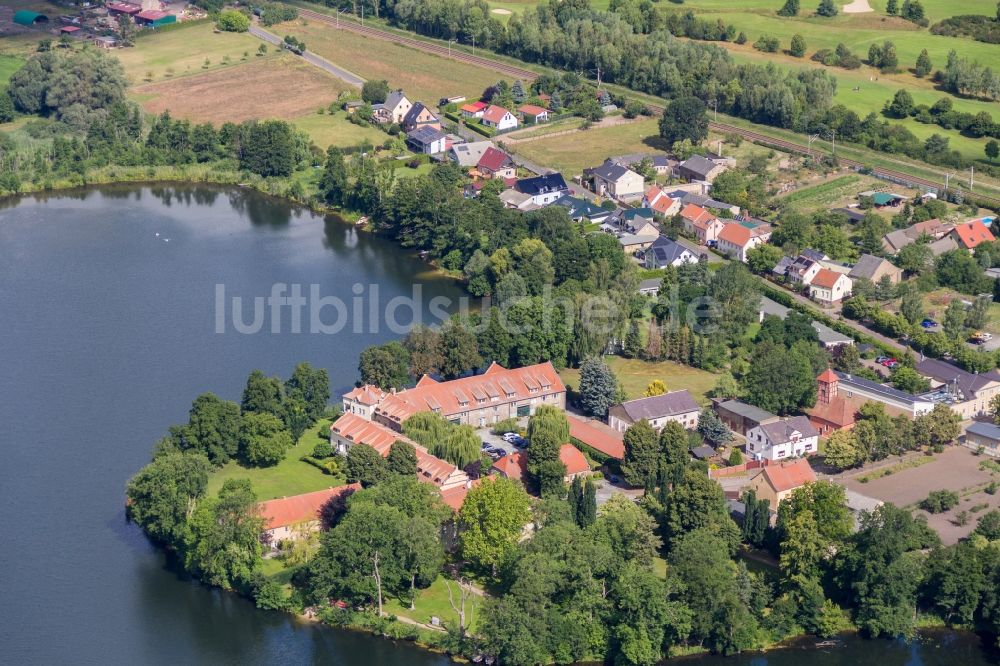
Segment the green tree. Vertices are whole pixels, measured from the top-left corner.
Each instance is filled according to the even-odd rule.
[[[674,484],[679,483],[682,478],[690,458],[687,433],[678,422],[668,422],[660,432],[659,445],[662,456],[662,467],[661,476],[665,482]]]
[[[769,501],[765,499],[758,499],[754,490],[749,490],[744,492],[742,499],[745,508],[744,519],[742,529],[743,540],[750,545],[760,548],[764,543],[770,519]]]
[[[579,394],[579,403],[586,413],[595,416],[604,417],[609,409],[617,400],[619,392],[619,384],[615,375],[600,357],[589,357],[581,364]]]
[[[346,458],[346,469],[348,480],[354,482],[359,482],[366,488],[379,484],[386,479],[389,473],[389,468],[385,459],[371,446],[362,443],[358,443],[351,446],[348,450]]]
[[[452,318],[443,328],[441,334],[441,348],[443,359],[441,370],[444,375],[449,378],[455,378],[482,365],[483,360],[479,352],[476,336],[466,323],[460,319]]]
[[[413,476],[417,474],[417,458],[415,449],[412,444],[401,440],[396,440],[390,447],[389,453],[386,459],[386,465],[389,473],[405,476]]]
[[[811,511],[803,510],[794,514],[783,526],[784,538],[781,543],[780,565],[782,576],[786,583],[795,576],[800,576],[814,580],[818,579],[821,573],[820,565],[827,552],[828,543],[820,534],[816,520]]]
[[[563,411],[551,405],[540,405],[529,419],[527,433],[530,444],[527,454],[527,472],[543,497],[561,494],[566,470],[566,465],[560,461],[561,446],[569,441],[569,424]]]
[[[642,353],[644,349],[638,321],[634,319],[630,321],[624,342],[622,352],[625,357],[633,359],[638,358]]]
[[[924,319],[925,315],[923,307],[923,301],[921,293],[916,289],[908,289],[904,291],[901,301],[900,310],[901,313],[911,325],[917,325]]]
[[[898,0],[887,0],[886,9],[887,14],[893,16],[897,15],[899,11],[898,4]]]
[[[117,17],[116,22],[118,37],[118,44],[124,47],[134,46],[136,36],[138,29],[134,20],[129,14],[122,14]]]
[[[966,317],[966,310],[960,299],[956,298],[950,301],[946,309],[943,321],[943,329],[947,336],[953,339],[959,339],[964,337]]]
[[[280,379],[276,377],[268,377],[260,370],[254,369],[249,376],[241,400],[241,408],[244,414],[252,412],[265,413],[275,416],[281,416],[284,397],[283,386]]]
[[[996,160],[999,155],[1000,157],[1000,144],[995,139],[991,139],[985,144],[984,151],[985,155],[991,162]]]
[[[922,78],[926,76],[932,71],[932,64],[927,49],[923,49],[920,53],[916,61],[915,68],[915,75]]]
[[[704,102],[695,96],[684,96],[672,100],[667,104],[659,123],[660,136],[671,146],[675,143],[687,139],[696,145],[707,137],[708,127],[708,119],[707,110]]]
[[[783,6],[777,12],[778,16],[789,17],[797,16],[800,10],[800,4],[799,0],[786,0]]]
[[[824,461],[835,468],[842,470],[853,467],[861,463],[864,459],[855,434],[849,430],[839,430],[830,434],[825,443],[823,451]]]
[[[735,526],[729,517],[722,488],[719,484],[705,474],[689,469],[669,494],[664,508],[662,525],[669,544],[673,547],[687,534],[699,528],[712,526],[717,529],[724,526]],[[731,544],[733,552],[737,544]]]
[[[253,120],[239,125],[239,143],[238,154],[240,168],[263,177],[286,177],[291,175],[300,159],[299,143],[292,126],[285,121],[277,120],[267,120],[259,122]]]
[[[216,19],[216,27],[220,30],[226,32],[247,32],[250,25],[250,20],[247,15],[237,10],[231,9],[227,9],[220,12]]]
[[[957,493],[951,490],[936,490],[930,492],[926,498],[920,502],[920,507],[926,511],[933,514],[947,512],[959,504],[960,499]]]
[[[800,352],[787,350],[784,346],[765,341],[759,344],[751,358],[749,370],[744,378],[743,387],[747,400],[752,404],[769,411],[780,413],[789,413],[800,408],[812,406],[815,402],[816,392],[815,375],[810,361]]]
[[[127,500],[126,509],[128,517],[141,527],[152,540],[177,547],[181,542],[190,512],[204,494],[211,465],[207,457],[199,451],[184,452],[172,451],[158,457],[144,467],[129,481],[126,491]]]
[[[515,482],[502,478],[487,480],[470,490],[459,512],[459,521],[462,529],[460,536],[463,557],[480,570],[496,576],[499,569],[513,553],[524,528],[531,517],[529,499],[522,487]]]
[[[733,440],[733,433],[719,418],[711,408],[705,408],[700,415],[698,425],[698,431],[706,441],[714,447],[717,448]]]
[[[275,465],[282,460],[293,444],[291,436],[279,419],[271,414],[260,412],[251,412],[244,415],[239,432],[239,444],[240,452],[246,463],[250,465],[263,467]]]
[[[770,272],[781,259],[784,255],[780,247],[769,244],[762,244],[750,249],[747,253],[747,257],[748,265],[751,271],[757,274],[762,274]]]
[[[389,83],[385,80],[368,80],[363,83],[361,94],[363,101],[371,105],[384,103],[390,92]]]
[[[345,162],[343,151],[331,145],[327,150],[323,173],[318,184],[321,195],[326,203],[335,206],[342,206],[349,200],[351,193],[348,168]]]
[[[259,514],[256,497],[249,479],[226,479],[216,498],[199,503],[189,521],[183,548],[185,568],[209,584],[226,589],[246,588],[262,564],[260,535],[264,527],[264,521]]]
[[[405,387],[409,382],[410,357],[405,347],[399,341],[392,341],[382,345],[373,345],[362,351],[359,360],[359,371],[362,384],[371,384],[387,390],[393,388],[400,389]]]
[[[223,400],[211,393],[198,395],[191,407],[188,424],[172,430],[180,448],[185,450],[190,449],[202,451],[214,465],[222,466],[238,453],[241,418],[240,406],[235,403]]]
[[[883,113],[888,116],[894,118],[908,118],[913,112],[915,107],[913,99],[910,93],[904,89],[900,89],[895,94],[892,100],[886,103],[883,109]]]
[[[284,391],[287,396],[301,399],[305,405],[308,418],[314,421],[323,415],[330,397],[330,391],[329,376],[326,369],[314,368],[307,362],[303,362],[296,365],[292,375],[285,383]]]
[[[794,34],[791,40],[789,52],[792,56],[799,57],[803,57],[806,53],[807,46],[803,37],[798,34]]]
[[[651,488],[654,484],[659,468],[661,454],[657,433],[647,420],[643,419],[627,427],[624,436],[624,457],[621,468],[625,482],[631,486]]]
[[[409,375],[416,377],[420,377],[426,374],[433,375],[439,373],[444,363],[444,359],[441,348],[441,332],[422,324],[412,327],[404,340],[404,346],[409,354],[410,362]]]
[[[821,0],[819,5],[816,11],[816,15],[823,17],[832,17],[838,15],[838,10],[836,5],[833,0]]]
[[[597,486],[593,479],[588,478],[584,485],[582,502],[579,505],[576,517],[578,523],[582,528],[586,528],[593,524],[596,520],[598,511],[596,497]]]

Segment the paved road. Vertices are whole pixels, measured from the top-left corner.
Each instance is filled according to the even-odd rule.
[[[353,86],[360,87],[365,83],[364,79],[308,51],[302,54],[302,59],[311,64],[318,67]],[[279,37],[260,28],[252,24],[249,29],[250,34],[272,44],[280,47],[282,41]]]

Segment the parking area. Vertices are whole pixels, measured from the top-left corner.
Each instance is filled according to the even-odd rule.
[[[520,449],[513,444],[504,440],[502,435],[496,435],[491,432],[489,428],[477,429],[477,433],[484,444],[488,444],[491,448],[503,450],[506,456]],[[520,424],[522,428],[526,426],[527,419],[523,419],[524,423]]]

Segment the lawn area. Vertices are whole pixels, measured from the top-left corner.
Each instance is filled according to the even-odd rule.
[[[6,85],[12,76],[25,62],[22,58],[12,55],[0,55],[0,85]]]
[[[328,441],[329,426],[332,422],[328,419],[324,419],[308,429],[280,463],[272,467],[260,468],[249,468],[241,466],[234,460],[210,475],[207,492],[210,496],[216,494],[226,480],[232,478],[249,478],[257,494],[259,501],[295,495],[324,489],[343,484],[345,480],[341,477],[336,477],[325,474],[315,467],[299,460],[302,456],[311,454],[317,443]],[[325,433],[321,438],[320,432]]]
[[[365,79],[386,79],[392,87],[402,87],[412,101],[419,100],[430,106],[435,105],[440,98],[461,95],[478,97],[484,89],[501,78],[499,74],[488,69],[453,61],[396,44],[369,38],[350,32],[335,30],[327,26],[298,21],[274,27],[277,34],[291,34],[306,42],[309,50]]]
[[[367,140],[373,145],[380,145],[389,138],[387,134],[373,127],[362,127],[347,121],[345,113],[339,111],[334,114],[325,114],[312,113],[291,119],[292,123],[298,128],[306,131],[317,145],[325,150],[328,146],[349,147],[358,145]]]
[[[857,192],[865,190],[861,184],[865,177],[855,174],[848,174],[835,177],[829,180],[795,190],[784,196],[778,198],[779,202],[786,205],[795,204],[797,210],[805,212],[821,209],[827,209],[833,206],[855,198]]]
[[[385,613],[412,619],[423,624],[431,624],[431,617],[438,617],[444,623],[458,627],[458,615],[452,608],[449,601],[448,587],[443,576],[439,576],[431,586],[423,590],[417,590],[417,597],[412,611],[410,607],[410,601],[408,597],[402,599],[388,598],[384,606]],[[484,601],[483,597],[473,594],[466,600],[466,618],[470,628],[474,631],[479,619],[479,615]],[[457,582],[450,583],[456,605],[460,605],[460,592]]]
[[[949,302],[954,299],[973,301],[975,297],[946,288],[940,288],[924,294],[923,303],[926,316],[941,322],[943,318]],[[995,335],[1000,335],[1000,303],[991,302],[988,307],[986,324],[983,329]]]
[[[281,118],[288,119],[306,116],[321,118],[315,111],[334,102],[346,84],[290,54],[281,54],[265,58],[250,57],[248,61],[233,66],[132,87],[132,94],[148,113],[160,113],[169,110],[172,116],[189,119],[196,122],[211,122],[217,125],[227,121],[238,122],[251,119]],[[325,133],[323,147],[333,142],[331,131]],[[352,138],[337,145],[354,145],[361,140]],[[347,134],[346,128],[340,127],[338,133]],[[342,119],[341,124],[356,128]]]
[[[143,35],[137,40],[135,47],[113,51],[122,62],[131,83],[137,85],[149,79],[153,81],[200,73],[227,66],[222,60],[228,56],[229,62],[235,65],[248,53],[247,59],[256,59],[257,48],[262,42],[248,33],[214,32],[214,25],[209,22],[190,24],[181,28],[163,32]],[[243,81],[230,79],[229,86],[243,87]],[[274,53],[274,48],[269,46],[269,51]],[[206,59],[210,65],[205,67]]]
[[[656,379],[662,380],[666,385],[668,391],[687,389],[698,402],[706,405],[709,401],[707,395],[716,385],[718,376],[713,373],[668,361],[650,362],[634,359],[626,359],[616,356],[606,356],[604,360],[621,382],[630,399],[641,398],[650,382]],[[559,373],[564,383],[576,389],[580,386],[580,369],[566,368]]]
[[[544,138],[513,146],[514,152],[530,161],[559,170],[568,178],[582,173],[583,168],[601,164],[607,156],[663,149],[658,134],[658,120],[649,118],[605,128],[593,128],[573,134]]]

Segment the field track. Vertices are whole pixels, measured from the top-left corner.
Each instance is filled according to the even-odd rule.
[[[505,63],[491,58],[475,55],[430,42],[402,36],[377,28],[361,25],[349,20],[337,21],[334,17],[306,9],[300,9],[299,13],[302,18],[377,39],[393,42],[422,51],[489,69],[526,82],[538,78],[536,72]],[[771,145],[789,152],[804,155],[810,154],[810,150],[804,145],[723,123],[710,122],[710,128],[716,132],[741,135],[746,140]],[[894,170],[877,167],[867,167],[872,174],[887,180],[917,188],[926,188],[937,191],[943,183],[933,181]],[[976,193],[977,199],[1000,207],[1000,198]],[[862,162],[840,158],[840,164],[860,170],[866,166]],[[656,105],[646,105],[654,115],[662,113],[664,107]]]

